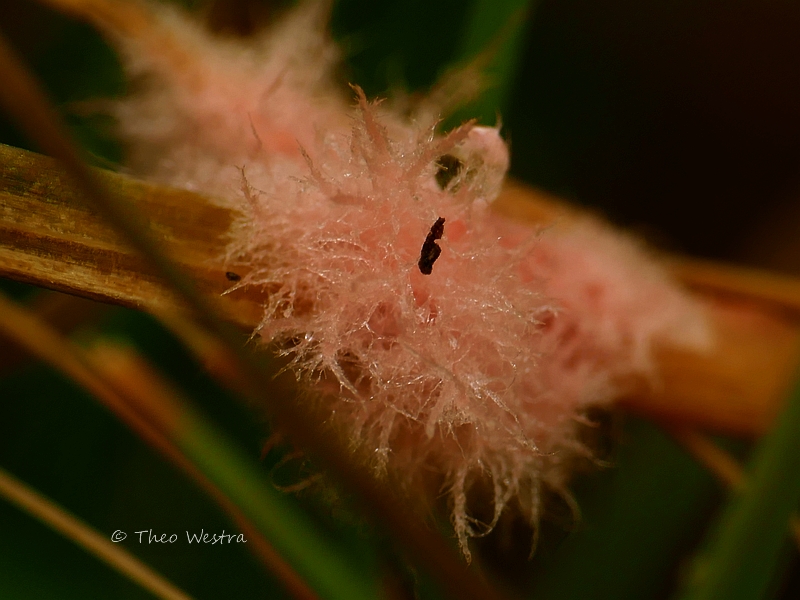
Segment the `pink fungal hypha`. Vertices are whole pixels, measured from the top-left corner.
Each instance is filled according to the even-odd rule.
[[[170,6],[154,5],[144,12],[138,3],[125,2],[102,11],[89,3],[89,15],[110,31],[122,52],[131,81],[131,93],[124,102],[115,103],[112,109],[119,122],[119,132],[127,147],[127,166],[135,173],[148,175],[153,180],[224,195],[230,188],[229,181],[237,165],[252,164],[269,168],[283,162],[302,162],[301,146],[313,153],[320,137],[330,130],[348,128],[347,95],[333,85],[331,75],[340,53],[326,34],[327,11],[322,3],[306,3],[283,19],[277,27],[242,41],[211,36],[201,25]]]
[[[411,495],[443,485],[451,502],[453,526],[467,557],[467,539],[488,533],[509,504],[535,525],[545,490],[565,494],[570,461],[587,450],[578,442],[579,421],[588,406],[608,406],[635,379],[658,377],[651,356],[656,341],[701,346],[707,334],[700,310],[633,241],[590,218],[537,232],[490,213],[508,165],[507,149],[496,129],[467,124],[442,137],[431,123],[407,122],[365,99],[358,88],[355,110],[341,101],[323,72],[308,65],[311,58],[333,56],[308,6],[271,39],[260,38],[248,46],[214,40],[172,15],[156,24],[172,42],[136,54],[136,69],[154,79],[118,109],[124,131],[134,146],[138,173],[171,183],[213,191],[238,212],[227,257],[230,266],[248,274],[236,286],[260,287],[270,292],[257,332],[292,356],[296,372],[358,454],[366,459],[377,475],[397,479]],[[425,275],[420,267],[423,244],[436,244],[440,251]],[[493,504],[481,523],[470,509],[488,490]],[[443,190],[436,179],[445,162],[451,169]],[[190,62],[163,59],[165,46]],[[233,167],[244,167],[234,186]]]

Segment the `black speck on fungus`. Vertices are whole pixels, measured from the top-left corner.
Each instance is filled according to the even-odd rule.
[[[421,273],[427,275],[431,275],[434,262],[437,260],[441,253],[441,249],[435,241],[442,238],[444,228],[445,218],[439,217],[431,228],[422,246],[421,253],[418,263],[419,268]]]

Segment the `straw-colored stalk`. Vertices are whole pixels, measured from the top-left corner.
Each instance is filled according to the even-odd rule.
[[[78,545],[150,592],[154,596],[163,600],[192,600],[189,596],[120,546],[108,541],[107,537],[94,529],[20,481],[4,470],[0,468],[0,495],[52,529],[61,533]]]
[[[133,351],[108,344],[101,344],[89,351],[83,350],[62,337],[35,314],[0,295],[0,332],[30,353],[61,372],[91,393],[143,440],[190,479],[227,514],[241,532],[245,533],[250,543],[248,547],[265,566],[278,577],[295,598],[312,599],[317,597],[274,549],[242,512],[181,450],[158,426],[159,421],[175,428],[179,417],[167,408],[176,405],[173,392],[150,370],[142,366],[143,359],[136,357]],[[75,527],[61,526],[59,517],[50,517],[53,510],[42,509],[30,493],[13,495],[13,486],[0,490],[0,495],[11,499],[16,498],[18,504],[79,543],[85,538],[93,540],[98,534],[74,535]],[[150,588],[150,579],[131,575],[126,562],[120,563],[113,552],[107,558],[105,550],[108,545],[91,541],[89,549],[115,568]]]
[[[787,277],[689,259],[664,257],[674,274],[706,301],[717,340],[711,353],[699,354],[664,346],[658,350],[660,385],[645,387],[621,402],[626,409],[660,420],[748,437],[760,435],[769,427],[789,389],[799,357],[800,327],[800,282]],[[160,313],[180,314],[181,306],[159,284],[145,260],[129,249],[100,217],[82,202],[55,161],[26,151],[0,146],[0,199],[0,276],[102,301]],[[226,318],[250,332],[261,319],[260,296],[244,289],[223,296],[230,284],[221,263],[232,215],[208,199],[188,191],[163,188],[98,169],[97,174],[108,187],[137,205],[149,220],[151,231],[178,265],[197,280],[204,294],[218,298]],[[512,182],[494,205],[496,211],[521,222],[558,227],[567,224],[578,210],[531,188]]]

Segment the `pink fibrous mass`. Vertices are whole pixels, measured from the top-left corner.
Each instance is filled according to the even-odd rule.
[[[325,34],[323,10],[307,3],[266,34],[244,41],[215,39],[182,15],[160,8],[146,33],[120,40],[138,89],[114,107],[131,154],[130,167],[139,176],[212,194],[239,214],[231,231],[226,268],[247,274],[235,286],[257,286],[269,292],[257,333],[292,356],[294,369],[354,448],[380,476],[396,478],[411,495],[439,484],[449,495],[453,527],[467,557],[469,538],[489,532],[510,503],[535,526],[545,490],[565,493],[572,457],[587,450],[577,441],[581,418],[588,407],[610,405],[633,379],[657,377],[652,359],[653,344],[661,340],[698,348],[709,342],[702,310],[631,239],[588,217],[566,227],[535,230],[493,215],[489,207],[499,193],[508,165],[508,151],[497,129],[466,124],[443,136],[424,110],[407,118],[367,99],[355,87],[355,107],[330,75],[338,53]],[[420,272],[420,250],[437,219],[446,220],[432,274]],[[480,523],[467,508],[472,496],[488,490],[494,503],[489,518]],[[442,190],[436,177],[442,155],[456,157],[461,167]]]

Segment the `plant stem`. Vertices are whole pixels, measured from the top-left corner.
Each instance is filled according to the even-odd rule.
[[[104,536],[20,481],[4,470],[0,468],[0,495],[29,514],[65,536],[88,552],[137,583],[157,597],[166,600],[192,600],[189,596],[121,547],[111,542]]]

